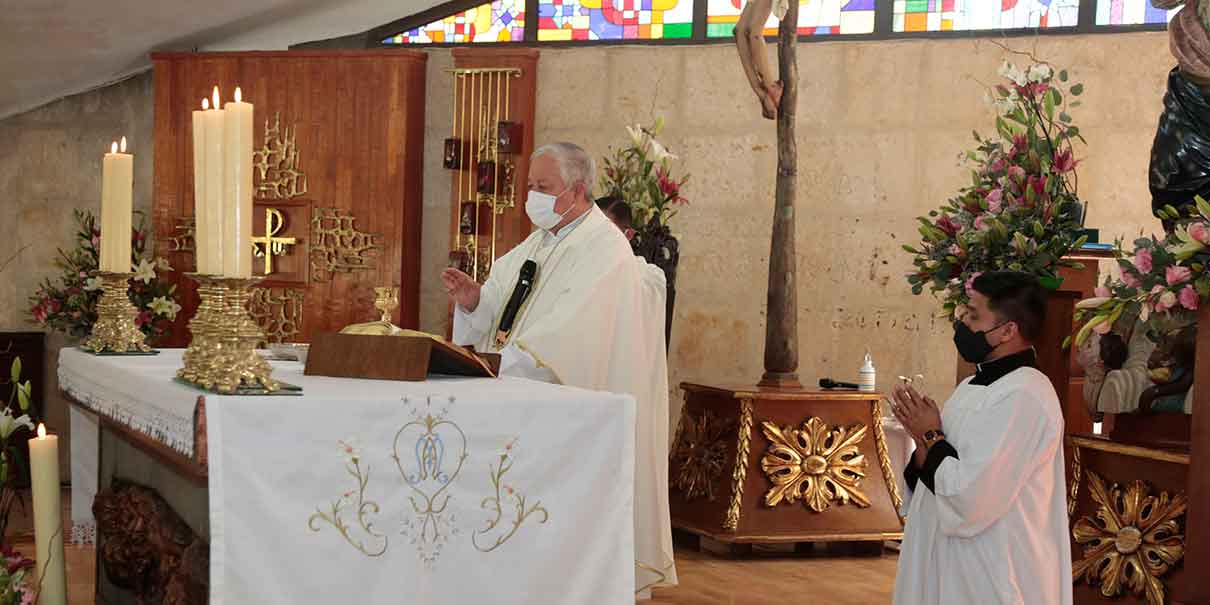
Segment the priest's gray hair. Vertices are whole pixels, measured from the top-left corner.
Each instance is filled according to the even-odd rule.
[[[558,165],[565,186],[570,187],[581,181],[585,187],[585,195],[589,201],[593,199],[592,190],[595,179],[595,163],[591,156],[578,145],[568,142],[557,142],[542,146],[533,152],[531,156],[531,161],[543,155],[550,155]]]

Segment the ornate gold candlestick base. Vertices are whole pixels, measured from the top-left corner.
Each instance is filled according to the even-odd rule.
[[[144,342],[144,335],[138,328],[135,321],[138,313],[128,298],[129,281],[131,273],[96,272],[92,274],[101,278],[103,292],[98,302],[98,319],[92,328],[92,332],[83,344],[85,348],[95,353],[110,352],[115,353],[150,352],[151,348]]]
[[[251,288],[259,278],[243,279],[195,275],[202,300],[197,313],[189,325],[194,337],[184,356],[184,366],[178,373],[178,377],[204,389],[225,394],[253,394],[257,392],[276,392],[281,385],[271,378],[272,368],[257,352],[257,345],[265,339],[261,330],[252,320],[246,308]]]

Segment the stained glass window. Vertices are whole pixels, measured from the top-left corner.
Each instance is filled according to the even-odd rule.
[[[384,40],[383,44],[406,44],[507,42],[523,40],[525,23],[525,0],[496,0],[428,24],[396,35]]]
[[[538,41],[671,39],[692,37],[693,0],[538,0]]]
[[[800,0],[798,23],[798,34],[805,35],[846,34],[865,34],[874,32],[875,0]],[[707,0],[707,36],[713,38],[732,36],[745,0]],[[771,15],[766,23],[764,32],[766,36],[776,36],[779,20]]]
[[[1078,24],[1079,0],[893,0],[893,32],[925,32],[1073,27]]]
[[[1100,26],[1113,25],[1164,24],[1171,20],[1172,16],[1180,9],[1168,10],[1154,8],[1149,0],[1097,0],[1096,25]]]

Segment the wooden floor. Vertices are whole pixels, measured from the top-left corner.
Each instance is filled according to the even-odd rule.
[[[868,605],[889,603],[895,575],[896,553],[887,549],[882,556],[854,555],[839,549],[816,548],[815,552],[797,554],[756,549],[753,554],[742,558],[725,558],[701,552],[681,542],[676,551],[679,585],[673,588],[655,590],[651,601],[642,601],[643,605],[768,605],[785,604]],[[95,549],[91,546],[85,547],[66,545],[68,601],[71,605],[95,605]],[[35,555],[30,521],[16,511],[11,522],[15,549],[31,558]],[[63,498],[65,504],[71,500],[66,489]],[[65,507],[64,521],[69,524],[70,517]]]

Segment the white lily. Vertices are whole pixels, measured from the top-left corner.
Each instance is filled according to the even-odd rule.
[[[1049,80],[1053,74],[1053,69],[1048,64],[1041,63],[1031,66],[1028,72],[1028,81],[1040,83]]]
[[[999,75],[1014,82],[1017,86],[1022,86],[1027,83],[1026,74],[1006,59],[998,71]]]
[[[134,278],[143,281],[144,284],[148,283],[155,278],[155,263],[145,259],[141,259],[138,265],[135,269]]]
[[[94,291],[102,288],[103,280],[99,277],[92,277],[85,280],[84,285],[84,290],[89,291]]]
[[[32,430],[35,428],[30,417],[26,414],[14,418],[6,408],[0,414],[0,439],[7,439],[15,432],[18,427],[24,426]]]
[[[647,136],[640,125],[637,124],[633,126],[626,126],[626,129],[630,136],[634,146],[641,149],[646,149],[646,144]]]
[[[154,312],[159,315],[165,316],[170,320],[174,320],[177,314],[181,310],[181,306],[174,301],[164,296],[155,297],[147,306]]]

